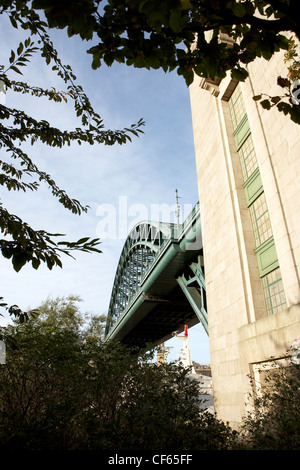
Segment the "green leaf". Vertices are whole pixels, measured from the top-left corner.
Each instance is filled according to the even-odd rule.
[[[96,55],[96,53],[93,57],[93,60],[91,66],[93,70],[95,70],[101,66],[101,64],[100,55]]]
[[[78,245],[86,243],[89,239],[89,237],[85,237],[80,239],[77,241],[77,243]]]
[[[280,75],[277,79],[277,84],[283,88],[287,87],[289,88],[291,84],[289,79],[281,77]]]
[[[11,51],[11,55],[9,59],[9,62],[12,63],[14,62],[15,58],[15,53],[12,49]]]
[[[187,86],[189,86],[193,83],[194,77],[194,72],[193,70],[189,70],[188,72],[184,74],[185,81]]]
[[[17,54],[20,55],[22,54],[24,47],[22,42],[20,42],[20,43],[17,50]]]
[[[27,260],[27,256],[21,253],[17,254],[12,257],[12,261],[13,267],[16,272],[19,272],[24,265],[25,265]]]
[[[300,124],[300,106],[298,105],[294,105],[296,106],[291,106],[290,110],[289,111],[292,121],[296,123],[296,124]]]
[[[151,56],[146,58],[146,61],[149,66],[154,69],[158,69],[160,66],[160,61],[156,56],[152,55]]]
[[[21,74],[19,75],[24,75],[22,73],[16,66],[12,65],[11,67],[10,65],[10,69],[16,72],[17,73]]]
[[[40,260],[36,258],[33,258],[32,263],[33,268],[36,269],[40,266]]]
[[[278,102],[281,101],[281,97],[279,96],[275,96],[271,98],[271,102],[274,104],[280,103]]]
[[[248,77],[248,73],[246,69],[240,68],[233,68],[231,72],[231,76],[239,81],[246,81],[244,80]]]
[[[282,49],[287,50],[289,49],[290,41],[287,37],[281,34],[280,33],[277,37],[277,42],[278,46]]]
[[[14,17],[13,16],[9,16],[10,21],[13,27],[17,29],[18,29],[18,25]]]
[[[239,17],[243,17],[247,12],[246,9],[242,3],[238,2],[236,4],[236,1],[233,5],[232,9],[234,14]]]
[[[181,12],[178,10],[174,10],[176,11],[172,11],[170,16],[170,20],[169,24],[171,29],[175,32],[180,32],[182,29],[183,24],[181,16]]]
[[[291,105],[285,102],[280,102],[277,106],[278,110],[282,112],[286,115],[289,113],[290,113],[290,111],[292,107]]]
[[[260,102],[262,103],[260,103],[263,108],[269,110],[271,108],[271,104],[269,100],[267,99],[264,100]]]

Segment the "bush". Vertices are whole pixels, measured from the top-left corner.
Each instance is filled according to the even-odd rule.
[[[264,378],[261,393],[252,397],[254,407],[253,411],[249,412],[243,423],[242,429],[242,433],[240,437],[242,447],[255,450],[300,450],[300,410],[299,406],[300,396],[300,366],[288,360],[288,363],[281,364],[275,363],[273,368],[262,371]]]
[[[229,447],[232,439],[232,430],[209,412],[200,411],[198,383],[190,379],[188,371],[174,364],[156,365],[149,354],[137,355],[119,344],[104,343],[92,335],[86,335],[78,328],[63,326],[56,327],[50,322],[38,320],[6,329],[6,363],[0,366],[0,445],[2,449],[47,450],[153,450],[170,450],[225,449]]]

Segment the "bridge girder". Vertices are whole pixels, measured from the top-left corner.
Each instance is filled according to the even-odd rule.
[[[124,245],[120,258],[116,274],[110,302],[106,333],[106,340],[115,340],[141,348],[161,343],[172,337],[173,331],[181,331],[185,324],[192,326],[200,321],[207,333],[207,322],[201,228],[199,206],[196,205],[191,214],[180,227],[170,224],[146,222],[137,225],[130,233]],[[144,265],[143,260],[147,261]]]

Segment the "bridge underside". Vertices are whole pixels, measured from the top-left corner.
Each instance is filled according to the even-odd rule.
[[[140,348],[146,348],[148,344],[155,345],[160,344],[170,338],[175,331],[180,332],[184,329],[185,323],[190,327],[198,323],[199,320],[191,306],[187,300],[180,286],[176,286],[171,292],[162,299],[159,298],[144,296],[144,308],[140,308],[139,315],[143,316],[143,311],[148,314],[126,334],[122,339],[123,344]]]
[[[153,276],[155,280],[149,287],[146,282],[144,287],[131,305],[128,311],[112,330],[108,338],[121,342],[126,345],[143,349],[148,347],[157,345],[171,338],[174,332],[182,332],[185,324],[191,327],[201,322],[207,332],[206,317],[206,305],[204,279],[201,285],[202,261],[202,256],[197,252],[188,251],[182,252],[176,249],[176,255],[172,257],[172,261],[166,265],[164,269],[157,274],[154,269]]]

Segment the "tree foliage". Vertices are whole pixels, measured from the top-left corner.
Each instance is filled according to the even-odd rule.
[[[43,97],[56,103],[69,102],[73,103],[75,116],[80,120],[79,126],[72,130],[58,129],[45,120],[36,119],[21,109],[12,108],[4,104],[0,104],[0,146],[1,150],[0,171],[0,183],[4,190],[22,192],[36,192],[42,182],[48,186],[52,194],[64,208],[78,215],[88,211],[90,207],[71,197],[59,187],[51,176],[38,168],[27,149],[32,149],[36,144],[45,145],[51,148],[60,148],[75,143],[100,144],[109,145],[126,143],[142,132],[143,121],[122,130],[106,130],[100,116],[93,108],[81,85],[77,84],[77,80],[70,66],[62,63],[48,33],[48,26],[30,6],[28,1],[1,1],[0,15],[8,17],[13,28],[23,30],[29,36],[13,48],[5,64],[0,65],[0,87],[8,93],[28,94],[33,100]],[[73,257],[74,252],[102,253],[99,248],[100,240],[83,237],[76,241],[66,241],[62,233],[50,233],[42,229],[35,229],[20,217],[10,212],[0,201],[0,230],[4,237],[0,239],[0,249],[3,256],[12,261],[13,268],[18,272],[25,264],[30,263],[35,270],[44,262],[50,270],[55,266],[62,267],[61,256],[66,255]],[[40,87],[22,80],[24,67],[29,66],[33,55],[39,54],[46,63],[60,78],[67,89],[60,91]],[[21,313],[16,306],[9,307],[3,302],[3,306],[9,309],[9,313]],[[20,79],[14,77],[19,75]]]
[[[192,83],[195,75],[212,79],[223,79],[229,70],[232,77],[243,82],[248,75],[247,65],[259,57],[269,60],[276,51],[289,49],[289,42],[286,32],[292,32],[299,41],[300,33],[297,1],[271,0],[135,0],[76,0],[71,4],[66,0],[33,0],[33,7],[44,10],[50,27],[67,28],[69,36],[77,35],[86,40],[92,40],[96,43],[87,50],[92,56],[92,68],[97,69],[104,63],[109,66],[115,61],[139,68],[155,69],[162,68],[166,73],[176,69],[178,74],[183,76],[187,85]],[[289,115],[294,122],[300,123],[300,105],[280,100],[276,101],[275,96],[268,106],[265,99],[261,105],[267,109],[274,105],[281,111]]]
[[[252,384],[254,392],[250,397],[252,406],[244,420],[240,436],[242,447],[254,450],[300,450],[300,413],[299,409],[300,389],[300,369],[299,362],[296,363],[289,359],[285,363],[271,362],[271,366],[262,366],[260,373],[263,378],[262,383],[257,384],[252,376]]]
[[[137,354],[119,344],[103,343],[96,334],[91,335],[88,327],[82,328],[79,311],[74,297],[45,302],[38,310],[41,315],[31,321],[6,328],[5,337],[7,342],[6,361],[0,368],[0,450],[144,450],[225,449],[230,446],[233,436],[231,429],[210,413],[199,409],[199,394],[198,383],[190,379],[187,370],[174,364],[156,365],[151,359],[151,354]]]
[[[65,208],[78,215],[88,210],[88,206],[83,206],[79,201],[68,196],[66,192],[58,187],[52,177],[38,168],[27,153],[22,148],[22,144],[28,143],[32,146],[38,142],[54,147],[61,148],[74,142],[80,143],[112,145],[116,143],[121,144],[131,140],[131,135],[137,136],[141,131],[142,121],[120,131],[105,130],[102,119],[94,110],[82,87],[75,83],[76,78],[70,67],[61,62],[47,32],[47,26],[39,17],[36,12],[26,7],[26,2],[10,1],[1,3],[0,14],[7,14],[13,26],[22,28],[30,34],[29,38],[19,44],[16,51],[12,50],[7,64],[0,66],[0,83],[4,84],[6,90],[29,95],[38,98],[43,96],[58,103],[69,100],[73,101],[76,116],[81,119],[81,126],[71,131],[57,129],[44,120],[37,120],[20,109],[13,109],[3,104],[0,105],[0,144],[2,151],[9,155],[9,161],[1,160],[0,184],[10,191],[36,191],[41,181],[47,184],[52,193]],[[13,267],[17,272],[29,261],[36,270],[43,261],[50,270],[54,265],[63,266],[60,259],[62,254],[70,255],[77,250],[88,252],[101,252],[98,247],[100,240],[84,237],[75,242],[59,241],[62,234],[56,233],[49,233],[43,230],[35,230],[17,216],[8,212],[1,202],[0,211],[0,230],[7,237],[0,240],[0,247],[3,256],[12,260]],[[9,78],[16,73],[22,75],[22,67],[29,65],[32,54],[40,53],[47,63],[68,86],[65,91],[49,90]],[[27,177],[36,179],[28,182]],[[35,34],[37,42],[32,39]]]
[[[204,408],[199,397],[199,383],[190,378],[188,370],[175,363],[157,365],[153,360],[154,350],[146,353],[134,351],[116,343],[103,343],[100,331],[103,325],[103,317],[94,317],[92,323],[87,322],[78,305],[79,297],[49,299],[36,309],[37,317],[23,323],[16,319],[14,326],[5,327],[2,338],[6,345],[6,360],[0,364],[0,450],[110,450],[153,450],[157,451],[212,450],[300,450],[299,413],[299,360],[261,369],[261,390],[253,378],[253,389],[255,393],[251,396],[251,410],[237,432]]]
[[[290,115],[291,119],[296,123],[300,124],[300,112],[299,87],[298,83],[300,79],[300,64],[296,41],[293,37],[290,37],[287,51],[284,55],[284,61],[287,65],[287,77],[278,76],[277,83],[283,90],[283,95],[270,96],[264,93],[257,95],[252,98],[256,101],[260,101],[260,103],[264,109],[272,109],[270,108],[275,107],[286,115]]]

